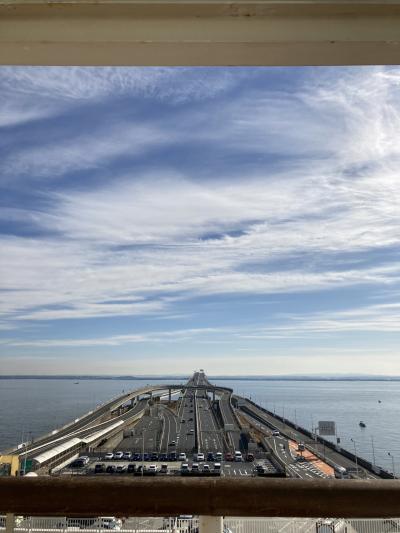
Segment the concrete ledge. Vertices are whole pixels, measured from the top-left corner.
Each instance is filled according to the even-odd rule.
[[[100,1],[74,0],[53,2],[29,0],[0,0],[0,64],[63,65],[303,65],[400,64],[400,0],[373,1],[317,0],[241,0],[234,2],[222,0],[146,0],[104,0]]]
[[[326,480],[266,479],[188,479],[179,477],[167,479],[142,479],[125,477],[116,479],[74,478],[44,478],[0,478],[0,514],[12,513],[20,515],[59,516],[106,516],[167,516],[185,514],[195,514],[216,516],[313,517],[386,518],[400,515],[400,481],[390,480]]]

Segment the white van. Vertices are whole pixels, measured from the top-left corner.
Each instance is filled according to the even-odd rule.
[[[243,460],[242,453],[239,451],[235,451],[235,455],[234,458],[235,462],[242,462]]]

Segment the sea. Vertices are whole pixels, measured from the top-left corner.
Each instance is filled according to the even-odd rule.
[[[336,421],[336,436],[328,437],[332,440],[339,439],[342,447],[390,471],[400,474],[400,381],[347,381],[247,380],[210,380],[214,384],[229,387],[236,393],[251,399],[263,407],[310,430],[316,427],[319,421]],[[148,384],[145,380],[93,379],[88,380],[64,379],[0,379],[0,452],[21,443],[36,438],[70,422],[114,397]],[[168,383],[169,379],[148,379],[151,384]],[[365,422],[366,428],[360,427],[359,421]],[[180,383],[174,378],[173,383]]]

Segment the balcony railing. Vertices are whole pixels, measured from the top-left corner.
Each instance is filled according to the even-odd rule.
[[[71,478],[63,477],[13,478],[0,478],[0,514],[9,514],[29,516],[115,516],[119,517],[136,516],[168,516],[189,515],[259,517],[292,517],[391,518],[400,515],[400,480],[328,480],[266,479],[255,478],[243,479],[187,478],[173,477],[165,479],[143,478]]]

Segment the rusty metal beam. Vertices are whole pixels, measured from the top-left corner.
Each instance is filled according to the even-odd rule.
[[[400,0],[352,0],[95,0],[0,0],[0,64],[63,65],[307,65],[400,64]]]
[[[60,478],[44,477],[40,478],[0,478],[0,514],[12,513],[21,515],[62,516],[74,515],[79,516],[111,515],[120,516],[164,516],[184,514],[196,514],[216,516],[313,517],[323,516],[368,518],[377,517],[391,517],[400,515],[400,480],[322,480],[268,479],[253,478],[249,479],[178,478],[112,478],[104,477]]]

